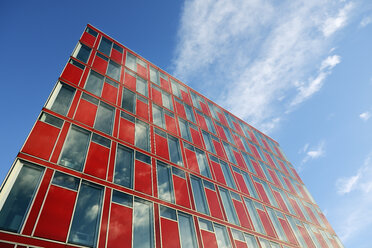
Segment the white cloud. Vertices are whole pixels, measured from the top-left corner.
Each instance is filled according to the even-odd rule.
[[[372,17],[370,16],[366,16],[368,17],[364,17],[361,21],[359,25],[359,26],[363,28],[364,27],[365,27],[371,23],[372,23]]]
[[[317,146],[309,148],[309,145],[307,144],[304,146],[303,151],[307,155],[303,158],[302,163],[303,164],[309,161],[310,160],[317,159],[325,155],[325,142],[323,141],[321,141]]]
[[[365,111],[367,112],[364,112],[359,115],[360,119],[364,120],[362,121],[367,121],[369,118],[370,120],[371,114],[369,111]]]
[[[271,0],[189,0],[184,3],[178,37],[178,43],[174,58],[174,74],[183,81],[240,117],[264,131],[268,131],[276,127],[284,117],[285,113],[296,105],[310,98],[314,93],[319,91],[323,85],[332,68],[340,62],[340,56],[327,54],[334,45],[330,39],[334,34],[348,23],[348,19],[353,8],[351,3],[329,0],[276,1]],[[319,69],[315,69],[317,64]]]

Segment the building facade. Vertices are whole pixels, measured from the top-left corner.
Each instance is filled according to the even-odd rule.
[[[54,88],[2,185],[0,196],[0,248],[31,247],[81,247],[188,248],[199,247],[214,248],[231,247],[276,248],[303,247],[338,248],[343,246],[291,164],[286,158],[277,142],[222,108],[92,26],[88,25],[68,61]]]

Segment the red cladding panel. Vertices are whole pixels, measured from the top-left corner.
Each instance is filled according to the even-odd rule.
[[[131,144],[134,144],[135,134],[135,123],[129,121],[123,118],[120,118],[119,131],[119,139],[120,139],[127,142]]]
[[[284,220],[280,218],[278,218],[279,221],[288,239],[290,243],[295,244],[297,244],[297,241],[292,231],[291,230],[290,226],[288,225],[287,221]]]
[[[328,246],[320,233],[316,233],[314,232],[315,235],[322,248],[328,248]]]
[[[226,185],[226,182],[224,177],[223,172],[221,168],[220,164],[213,161],[211,161],[212,169],[216,178],[215,179],[219,182],[225,185]]]
[[[155,104],[156,103],[158,105],[162,106],[162,96],[161,92],[156,89],[157,88],[152,88],[151,90],[152,94],[152,98]]]
[[[136,101],[136,112],[137,116],[144,119],[148,121],[149,119],[149,117],[148,104],[138,99]]]
[[[249,135],[251,140],[257,144],[258,144],[258,140],[257,139],[253,133],[248,131]]]
[[[181,92],[182,100],[188,104],[189,105],[191,105],[191,102],[190,97],[188,93],[183,91],[184,90],[180,90]]]
[[[205,120],[203,116],[197,113],[196,114],[198,121],[199,124],[202,129],[207,130],[208,130],[208,128]]]
[[[180,205],[189,208],[191,208],[190,204],[188,191],[187,188],[187,184],[186,180],[177,176],[173,175],[173,179],[175,196],[175,200],[177,205]]]
[[[245,227],[249,229],[253,229],[252,228],[247,215],[246,213],[243,205],[242,202],[241,202],[234,200],[233,199],[233,203],[235,207],[240,223],[242,227]]]
[[[262,160],[262,159],[256,147],[250,144],[249,143],[250,150],[253,151],[254,156],[258,159]]]
[[[101,145],[91,142],[87,157],[86,163],[85,167],[84,172],[93,176],[98,177],[102,179],[106,179],[106,174],[109,157],[110,149]]]
[[[239,185],[240,191],[244,193],[249,195],[249,191],[241,174],[240,174],[236,172],[234,172],[236,180],[237,180],[237,184]]]
[[[227,138],[224,131],[222,127],[218,125],[216,125],[217,129],[218,132],[220,137],[226,141],[227,141]]]
[[[39,120],[34,127],[27,140],[22,150],[24,152],[38,157],[43,159],[48,160],[50,156],[59,133],[60,129],[49,124],[45,123]]]
[[[160,78],[160,83],[162,88],[169,92],[170,90],[170,86],[168,81],[162,78]]]
[[[271,167],[276,168],[276,166],[270,155],[266,152],[264,152],[264,157],[265,155],[266,159],[270,165]]]
[[[56,145],[52,156],[50,160],[52,162],[56,164],[61,151],[63,145],[69,129],[71,123],[65,122],[63,126],[58,140]]]
[[[132,221],[133,211],[132,209],[118,204],[112,203],[111,206],[111,211],[110,215],[109,228],[107,244],[107,248],[126,247],[132,247]]]
[[[272,227],[271,223],[266,213],[266,212],[263,211],[259,209],[257,209],[258,215],[259,213],[260,218],[265,230],[268,235],[275,238],[276,237],[275,232]]]
[[[165,159],[169,160],[169,151],[168,146],[167,139],[157,134],[155,134],[155,149],[156,155],[157,155]]]
[[[238,165],[242,168],[244,169],[248,169],[247,168],[240,153],[236,151],[233,150],[233,153]]]
[[[305,208],[313,223],[317,225],[320,225],[313,212],[308,206],[305,206]]]
[[[135,190],[137,190],[150,195],[152,194],[151,165],[142,162],[136,159],[135,164],[135,171],[134,186]]]
[[[83,73],[83,71],[82,69],[75,66],[70,63],[68,63],[65,68],[61,76],[61,78],[74,84],[78,85],[81,77]]]
[[[135,76],[130,75],[132,74],[126,73],[125,74],[125,78],[124,85],[128,88],[134,91],[136,91],[136,80]]]
[[[207,115],[209,115],[209,111],[208,108],[206,104],[202,102],[200,102],[200,105],[203,113]]]
[[[217,114],[220,121],[224,126],[228,126],[227,120],[226,119],[224,115],[218,112]]]
[[[278,202],[281,209],[287,212],[289,212],[289,210],[288,210],[286,205],[280,193],[274,190],[272,191],[277,201]]]
[[[176,122],[174,118],[166,114],[165,115],[165,120],[167,132],[168,131],[172,133],[177,134],[177,131]]]
[[[97,109],[97,105],[94,104],[83,99],[81,99],[76,112],[75,114],[75,118],[74,119],[76,120],[92,127],[94,123]]]
[[[297,226],[300,231],[302,236],[306,243],[309,248],[315,248],[315,246],[311,240],[311,238],[305,228],[301,226]]]
[[[276,174],[273,170],[268,169],[268,171],[275,184],[276,185],[280,187],[282,187],[282,186]]]
[[[247,248],[247,247],[246,243],[239,240],[235,240],[235,242],[236,248]]]
[[[101,97],[111,103],[116,104],[117,95],[118,91],[118,88],[106,83],[104,83],[102,91],[102,95]]]
[[[271,149],[269,145],[268,144],[265,139],[261,139],[263,143],[265,148],[267,149],[265,150],[271,151]]]
[[[262,178],[265,178],[266,180],[266,178],[259,164],[260,163],[258,163],[255,161],[251,160],[251,162],[255,170],[257,175]]]
[[[305,217],[301,210],[296,201],[290,198],[289,199],[290,201],[297,214],[297,216],[298,216],[304,220],[305,220]]]
[[[176,111],[178,115],[185,119],[187,119],[186,113],[185,110],[184,105],[180,103],[177,101],[175,101],[175,105]]]
[[[245,149],[241,140],[239,137],[233,134],[234,141],[235,141],[239,148],[240,149],[244,151],[245,151]]]
[[[223,220],[223,216],[218,199],[217,193],[207,188],[205,188],[205,191],[211,214],[212,217],[218,218]]]
[[[191,151],[192,150],[185,149],[186,160],[188,168],[193,171],[198,173],[199,175],[200,173],[198,165],[197,158],[195,152]]]
[[[162,247],[165,248],[180,248],[180,240],[178,228],[178,224],[176,221],[168,220],[170,219],[161,218],[161,230],[162,236],[161,234],[162,243]]]
[[[297,184],[297,186],[301,193],[304,198],[309,202],[311,202],[311,201],[308,195],[301,184]]]
[[[205,230],[201,230],[201,234],[204,248],[218,248],[217,241],[215,235],[215,234]]]
[[[102,74],[105,74],[106,73],[106,69],[108,64],[108,61],[105,60],[97,56],[96,56],[93,63],[92,67],[96,70]]]
[[[137,65],[137,73],[142,77],[146,79],[147,79],[147,68],[142,66],[138,64]]]
[[[289,172],[285,166],[283,162],[279,161],[278,162],[281,168],[285,173],[286,171],[286,173],[288,176]]]
[[[96,37],[95,37],[92,35],[86,32],[84,32],[81,38],[81,41],[86,44],[92,47],[93,47],[94,43],[95,43]]]
[[[221,143],[217,142],[219,141],[213,140],[211,141],[213,142],[217,155],[221,157],[226,158],[224,153],[223,150]]]
[[[192,128],[190,128],[190,132],[192,137],[192,140],[194,144],[200,147],[202,147],[202,143],[199,131],[196,130]]]
[[[0,247],[5,248],[14,248],[15,246],[16,245],[8,243],[0,242]]]
[[[121,64],[122,58],[122,53],[121,53],[118,51],[114,49],[112,49],[111,54],[111,58],[118,63]]]
[[[69,227],[73,211],[76,198],[77,192],[70,190],[65,189],[57,186],[51,185],[42,210],[40,216],[39,220],[36,227],[34,235],[40,237],[65,242],[67,237]]]
[[[258,191],[263,202],[267,203],[268,205],[272,205],[271,204],[267,195],[262,185],[260,184],[262,183],[254,182]]]
[[[297,194],[292,184],[287,178],[283,177],[284,180],[290,190],[291,193],[295,195],[297,195]]]

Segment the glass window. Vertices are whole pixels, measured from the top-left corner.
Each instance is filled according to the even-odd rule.
[[[159,77],[158,70],[154,69],[156,68],[150,67],[150,80],[157,85],[160,86],[160,81]]]
[[[168,109],[173,111],[173,105],[171,95],[163,91],[162,92],[162,100],[163,106],[167,108]]]
[[[127,51],[126,64],[125,62],[126,67],[127,67],[132,70],[135,71],[136,71],[136,57],[130,53],[128,52]]]
[[[55,171],[54,176],[52,182],[52,184],[56,185],[73,190],[77,190],[80,182],[80,179],[66,174],[58,171]]]
[[[133,196],[116,190],[113,190],[112,193],[112,202],[120,204],[124,206],[131,207],[133,207]]]
[[[103,76],[96,72],[91,70],[88,78],[84,87],[86,90],[98,96],[100,96],[102,90],[104,78]]]
[[[229,192],[229,191],[223,188],[219,187],[221,197],[224,208],[229,222],[234,224],[239,225],[239,221],[236,214],[235,209],[232,202]]]
[[[149,129],[149,125],[146,123],[137,119],[136,118],[135,133],[135,145],[138,147],[147,151],[150,151]]]
[[[177,211],[171,208],[166,207],[162,205],[159,206],[160,212],[160,216],[163,217],[177,221]]]
[[[59,162],[59,164],[70,168],[75,170],[82,171],[87,151],[89,141],[90,137],[90,132],[76,126],[71,126],[70,130],[67,136]]]
[[[198,163],[199,168],[201,175],[205,176],[206,177],[211,178],[211,174],[210,170],[205,153],[205,152],[199,149],[195,148],[195,151]]]
[[[212,121],[211,118],[203,114],[204,117],[208,128],[208,131],[214,134],[216,134],[216,131]]]
[[[148,95],[148,85],[147,81],[137,76],[136,81],[136,88],[137,92],[138,92],[143,95],[147,97]]]
[[[199,225],[201,229],[207,230],[213,232],[214,232],[214,230],[212,222],[209,221],[204,219],[199,218],[198,221],[199,219]]]
[[[43,172],[43,168],[18,161],[17,162],[0,193],[0,229],[15,232],[19,232],[24,220],[26,214],[29,208],[37,189]]]
[[[216,236],[218,247],[219,248],[227,248],[231,247],[231,244],[229,240],[227,232],[226,227],[214,223],[214,225]]]
[[[248,211],[249,215],[250,216],[255,230],[260,233],[265,234],[266,234],[265,230],[264,230],[259,217],[255,206],[254,205],[253,201],[249,199],[244,197],[244,201]]]
[[[188,124],[188,122],[180,118],[178,118],[179,122],[180,129],[181,133],[181,137],[186,140],[190,142],[192,141],[190,132]]]
[[[74,51],[72,56],[81,61],[85,63],[87,63],[91,50],[89,47],[80,43],[78,43],[78,44]]]
[[[111,41],[104,37],[102,37],[98,50],[103,53],[107,55],[108,56],[110,56],[111,51],[112,43]]]
[[[163,109],[154,104],[153,105],[153,123],[156,125],[165,129],[165,120],[163,112]]]
[[[99,34],[98,33],[92,29],[88,27],[87,27],[85,31],[86,32],[90,34],[95,37]]]
[[[276,212],[274,209],[267,207],[266,208],[266,209],[272,222],[277,234],[278,234],[279,239],[283,241],[288,242],[287,238],[281,225],[280,224],[276,214],[277,210]]]
[[[174,202],[172,177],[171,168],[170,166],[166,164],[159,161],[157,161],[157,174],[158,188],[159,198],[166,201],[170,202]]]
[[[228,164],[225,162],[221,160],[220,161],[221,166],[227,185],[230,187],[236,189],[236,186],[232,175]]]
[[[47,123],[56,127],[61,128],[63,124],[64,121],[63,120],[58,118],[54,116],[43,112],[40,117],[39,120],[43,122]]]
[[[133,92],[125,88],[123,88],[123,93],[122,108],[123,108],[128,111],[132,113],[135,113],[135,106],[136,94]]]
[[[62,115],[66,115],[70,106],[72,100],[76,89],[68,85],[58,82],[58,83],[51,96],[46,106],[46,108],[47,108],[53,111]]]
[[[254,186],[248,173],[243,171],[242,170],[242,175],[245,183],[248,189],[250,196],[254,197],[256,199],[260,199],[256,191]]]
[[[151,202],[135,197],[134,203],[133,220],[133,247],[140,248],[150,248],[154,247],[154,241],[153,218],[153,207]]]
[[[212,153],[215,153],[215,150],[213,145],[212,142],[210,135],[210,134],[205,131],[202,131],[202,133],[205,145],[207,150]]]
[[[244,236],[247,244],[249,248],[259,248],[259,247],[256,240],[254,236],[249,234],[244,233]]]
[[[168,136],[168,140],[170,156],[170,161],[181,166],[183,165],[182,160],[179,144],[179,143],[178,139],[169,135]]]
[[[194,226],[194,223],[191,215],[185,214],[180,212],[178,213],[179,223],[180,236],[181,242],[181,246],[184,248],[197,248],[198,246],[196,242],[196,238]]]
[[[186,93],[188,92],[186,88],[182,85],[175,81],[176,80],[171,79],[172,91],[174,95],[181,99],[183,99],[182,95],[181,90]]]
[[[111,60],[110,59],[108,66],[107,72],[106,74],[117,81],[120,81],[120,73],[121,67],[120,65],[116,63]]]
[[[102,206],[102,202],[103,188],[97,185],[92,184],[87,182],[82,182],[77,200],[68,240],[71,243],[87,246],[95,246],[97,242],[98,230],[99,225]]]
[[[133,188],[133,173],[134,169],[133,166],[134,152],[133,150],[123,146],[119,145],[117,149],[114,177],[114,183],[124,186],[124,187]]]
[[[229,161],[232,163],[236,164],[235,158],[232,152],[231,147],[229,144],[223,141],[222,142],[222,143],[224,147]]]
[[[193,194],[196,207],[196,210],[199,212],[209,215],[209,212],[207,204],[205,197],[204,189],[202,183],[202,182],[199,178],[192,176],[190,176],[191,183],[192,189]]]
[[[112,131],[113,122],[114,116],[114,107],[102,102],[101,101],[98,107],[97,114],[94,126],[94,128],[107,134],[111,135]]]

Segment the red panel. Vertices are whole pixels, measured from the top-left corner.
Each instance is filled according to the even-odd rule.
[[[272,205],[271,204],[267,195],[262,185],[260,184],[262,183],[254,182],[258,190],[261,197],[262,201],[268,204],[268,205]]]
[[[289,172],[285,166],[283,162],[279,161],[278,162],[281,168],[284,172],[286,172],[287,175],[289,175]]]
[[[84,171],[85,173],[98,177],[102,179],[106,179],[106,175],[110,149],[101,145],[91,142],[87,157],[87,159]]]
[[[185,153],[187,165],[189,169],[200,174],[200,171],[198,165],[197,158],[195,152],[191,151],[192,150],[185,149]]]
[[[281,159],[285,160],[285,159],[280,150],[276,147],[273,148],[275,149],[277,154],[278,154]]]
[[[184,105],[180,103],[177,101],[175,101],[175,105],[176,111],[178,115],[185,119],[187,119],[186,113],[185,110]]]
[[[282,186],[275,172],[270,169],[268,169],[268,171],[275,184],[280,187],[282,187]]]
[[[135,164],[135,172],[134,185],[135,190],[137,190],[150,195],[152,194],[151,165],[142,162],[136,159]]]
[[[219,141],[213,140],[211,141],[213,142],[217,155],[221,157],[226,158],[222,147],[221,143],[217,142]]]
[[[272,151],[270,147],[265,139],[261,139],[263,143],[265,148],[269,151]]]
[[[271,224],[271,222],[268,217],[266,213],[266,212],[263,211],[259,209],[257,209],[257,211],[260,217],[262,223],[265,229],[266,233],[270,236],[275,238],[276,236]]]
[[[172,133],[177,134],[177,129],[176,122],[174,118],[166,114],[163,116],[165,116],[166,130]]]
[[[290,198],[289,199],[298,216],[304,220],[305,220],[305,217],[301,210],[296,201]]]
[[[248,131],[249,135],[251,139],[251,140],[257,144],[259,143],[257,139],[253,133]]]
[[[107,248],[126,247],[132,247],[132,219],[133,214],[132,209],[118,204],[112,203],[111,206],[111,211],[110,215],[109,228],[107,244]]]
[[[315,235],[319,243],[320,243],[322,248],[328,248],[328,246],[320,233],[316,233],[314,232]]]
[[[154,88],[151,88],[152,96],[152,98],[153,102],[161,106],[162,106],[162,96],[161,92]]]
[[[244,169],[248,169],[247,168],[240,153],[233,150],[233,153],[238,165],[242,168]]]
[[[124,85],[128,88],[134,91],[136,91],[136,77],[131,75],[132,74],[126,73],[125,72],[125,76]]]
[[[336,248],[340,248],[342,247],[338,246],[337,242],[333,239],[329,239],[331,242],[333,247]]]
[[[233,199],[233,203],[235,207],[237,215],[238,215],[239,220],[242,227],[245,227],[249,229],[253,229],[252,228],[247,215],[246,213],[243,205],[242,202],[237,201]]]
[[[117,62],[117,63],[121,64],[122,60],[122,53],[121,53],[118,51],[114,49],[112,49],[111,54],[111,58]]]
[[[111,103],[116,104],[116,103],[118,88],[106,83],[104,83],[102,91],[102,95],[101,97]]]
[[[147,79],[147,68],[142,66],[139,64],[137,64],[137,73],[142,77],[146,79]]]
[[[75,66],[70,63],[68,63],[65,68],[61,76],[61,78],[74,84],[78,85],[81,77],[83,73],[83,71],[82,69]]]
[[[189,198],[189,194],[187,188],[187,184],[186,180],[177,176],[173,175],[173,179],[175,195],[175,200],[177,205],[180,205],[189,208],[191,208]]]
[[[297,195],[297,194],[292,184],[288,179],[289,178],[283,177],[284,180],[290,190],[291,193],[295,195]]]
[[[188,93],[183,91],[184,90],[180,90],[183,101],[187,103],[189,105],[191,105],[191,102],[190,97]]]
[[[308,206],[305,206],[305,208],[308,213],[308,214],[310,217],[313,223],[317,225],[320,225],[313,212]]]
[[[212,169],[216,178],[215,177],[216,181],[217,181],[225,185],[226,185],[226,182],[224,177],[223,172],[221,168],[220,164],[213,161],[211,161]]]
[[[232,135],[236,143],[239,148],[240,149],[244,151],[245,151],[245,149],[241,140],[240,137],[239,137],[234,134]]]
[[[311,238],[305,228],[301,226],[297,226],[301,233],[301,234],[305,241],[308,247],[313,248],[315,248],[315,246],[311,240]]]
[[[148,121],[149,119],[149,117],[148,104],[138,99],[136,101],[137,106],[136,107],[136,112],[137,116],[142,118]]]
[[[206,197],[208,202],[209,208],[212,216],[223,220],[224,219],[223,216],[218,199],[217,192],[211,190],[207,188],[205,188]]]
[[[59,128],[50,125],[39,120],[35,125],[26,142],[22,150],[24,152],[38,157],[43,159],[48,160],[54,147],[54,145],[58,137],[60,130]]]
[[[221,126],[217,125],[216,124],[217,130],[218,132],[220,137],[226,141],[227,141],[227,138],[223,128]]]
[[[111,201],[111,194],[112,190],[110,188],[106,188],[103,202],[103,208],[102,212],[101,223],[99,232],[98,243],[98,248],[106,248],[106,243],[108,226],[109,216]]]
[[[62,130],[60,134],[59,138],[56,145],[52,156],[50,160],[53,163],[57,163],[57,161],[58,159],[63,145],[69,129],[70,125],[70,123],[69,122],[65,122],[62,128]]]
[[[293,168],[291,168],[291,170],[295,176],[298,181],[302,182],[302,181],[296,170]]]
[[[190,128],[190,132],[192,137],[192,140],[194,144],[200,147],[202,147],[202,143],[199,131],[196,130],[192,128]]]
[[[281,209],[287,212],[289,212],[289,211],[280,193],[274,190],[272,191],[277,201],[278,202]]]
[[[259,177],[263,178],[267,179],[266,178],[259,164],[260,163],[258,163],[255,161],[251,160],[251,162],[256,172]]]
[[[160,78],[160,83],[162,88],[169,92],[170,90],[170,86],[168,81],[162,78]]]
[[[203,247],[206,248],[218,248],[217,240],[216,239],[215,234],[205,230],[201,230],[201,234],[203,243]]]
[[[95,117],[97,109],[97,105],[94,104],[83,99],[81,99],[76,112],[75,114],[75,118],[74,119],[78,121],[88,125],[92,127],[94,125]]]
[[[233,121],[233,124],[236,130],[240,135],[244,135],[243,132],[243,130],[242,130],[240,125],[237,123]]]
[[[240,174],[236,172],[234,172],[235,176],[241,192],[242,192],[249,195],[249,191],[241,174]]]
[[[235,240],[235,242],[236,248],[247,248],[247,247],[246,243],[239,240]]]
[[[155,151],[156,155],[157,155],[164,158],[165,159],[169,160],[169,151],[168,146],[167,139],[159,135],[155,134]]]
[[[15,245],[13,244],[8,243],[0,242],[0,247],[5,248],[14,248]]]
[[[251,150],[252,151],[253,151],[254,156],[258,159],[262,160],[262,159],[256,147],[250,144],[249,145],[249,146]]]
[[[266,159],[271,167],[276,168],[276,166],[270,155],[266,152],[264,152],[264,157],[265,155]]]
[[[287,221],[284,220],[280,218],[278,218],[279,221],[288,239],[290,243],[295,244],[297,244],[297,241],[294,235],[291,230],[290,226],[288,225]]]
[[[180,240],[178,228],[178,224],[176,221],[168,220],[170,219],[161,218],[160,222],[161,226],[161,230],[162,236],[161,234],[162,243],[162,247],[165,248],[180,248]]]
[[[309,202],[311,202],[311,201],[308,195],[301,184],[297,184],[297,186],[300,191],[302,195],[305,199],[306,200]]]
[[[199,126],[203,128],[204,130],[208,130],[208,128],[205,120],[203,116],[197,113],[196,114],[198,120]]]
[[[131,144],[134,144],[135,136],[135,123],[129,121],[123,118],[120,118],[119,131],[119,139],[120,139],[127,142]]]
[[[206,104],[202,102],[199,102],[203,113],[207,115],[209,115],[209,110]]]
[[[224,115],[218,112],[217,114],[221,123],[225,126],[229,126],[228,125],[227,121]]]
[[[109,62],[105,60],[97,56],[96,56],[93,63],[92,67],[96,69],[99,72],[103,74],[107,73],[106,72],[107,67],[108,63]]]
[[[84,32],[81,38],[81,42],[82,41],[86,44],[92,47],[93,47],[93,46],[95,42],[96,37],[95,37],[92,35],[86,32]]]
[[[36,236],[59,241],[64,242],[66,241],[67,236],[70,223],[75,203],[77,192],[65,189],[57,186],[51,185],[42,210],[34,234]]]

